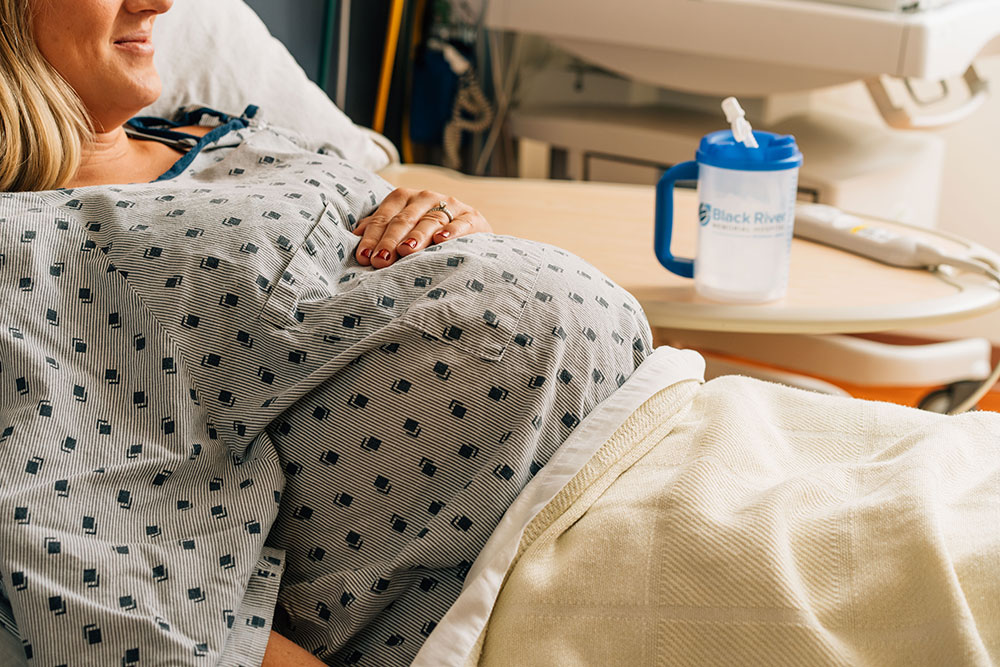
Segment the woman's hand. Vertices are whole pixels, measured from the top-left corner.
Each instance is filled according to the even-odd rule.
[[[431,191],[400,188],[390,193],[373,214],[359,221],[354,233],[363,237],[356,248],[356,258],[361,265],[382,268],[390,265],[398,259],[414,253],[432,244],[478,232],[488,232],[493,231],[485,218],[476,210],[454,198]],[[443,202],[454,219],[451,219],[444,210],[433,210]]]
[[[324,663],[301,647],[271,629],[261,667],[325,667]]]

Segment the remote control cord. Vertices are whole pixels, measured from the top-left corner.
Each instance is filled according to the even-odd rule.
[[[945,265],[960,269],[985,275],[994,281],[1000,290],[1000,273],[981,263],[945,255],[930,246],[923,244],[919,244],[919,251],[927,258],[928,268]],[[949,415],[961,414],[973,408],[992,388],[1000,379],[1000,363],[998,363],[990,374],[974,393],[948,412]]]

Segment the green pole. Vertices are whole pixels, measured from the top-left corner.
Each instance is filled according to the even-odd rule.
[[[326,0],[324,20],[324,30],[321,43],[321,50],[319,68],[318,83],[323,90],[328,93],[328,81],[330,69],[330,64],[333,46],[333,40],[337,19],[337,0]]]

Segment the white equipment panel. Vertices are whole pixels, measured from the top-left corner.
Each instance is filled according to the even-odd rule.
[[[748,96],[812,89],[860,79],[869,80],[883,74],[929,80],[940,80],[962,75],[977,56],[1000,49],[1000,3],[995,0],[958,0],[941,4],[932,0],[931,9],[904,12],[806,0],[622,0],[583,3],[579,0],[504,0],[488,2],[485,21],[490,28],[543,36],[577,56],[631,78],[667,88],[709,94]],[[893,7],[898,0],[842,0]]]

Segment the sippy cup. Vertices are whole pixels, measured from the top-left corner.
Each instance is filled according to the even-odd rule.
[[[740,142],[729,129],[712,132],[702,138],[694,161],[680,163],[664,173],[657,185],[654,247],[657,258],[671,272],[694,279],[696,293],[716,301],[758,303],[782,298],[787,290],[798,173],[803,158],[793,136],[748,130],[745,135]],[[697,180],[699,194],[697,259],[673,257],[670,247],[673,218],[673,188],[677,180]]]

